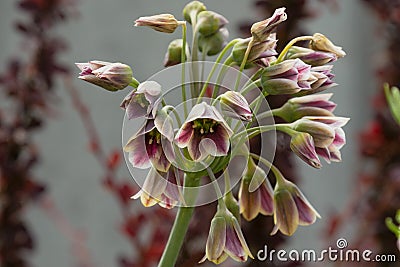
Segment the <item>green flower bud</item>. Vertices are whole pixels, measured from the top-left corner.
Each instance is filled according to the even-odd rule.
[[[201,12],[207,10],[205,5],[201,2],[197,1],[192,1],[185,6],[183,10],[183,14],[184,18],[187,22],[191,23],[191,20],[192,16],[196,16]]]
[[[203,11],[198,14],[197,19],[197,29],[199,33],[205,36],[207,36],[211,35],[215,33],[222,27],[228,23],[227,19],[221,15],[215,12],[211,11]]]
[[[322,51],[329,52],[334,54],[338,57],[340,58],[345,56],[346,54],[342,49],[342,48],[333,44],[327,37],[320,33],[314,33],[313,38],[310,43],[310,48],[317,51]]]
[[[214,34],[208,36],[200,35],[198,41],[199,49],[202,52],[206,52],[208,56],[212,56],[217,54],[222,51],[222,50],[225,46],[227,42],[225,41],[228,39],[228,35],[229,35],[228,31],[226,28],[222,28]]]
[[[166,67],[175,65],[181,63],[181,57],[183,41],[182,39],[176,39],[172,41],[171,41],[168,47],[167,53],[166,53],[164,61],[164,66]],[[186,51],[185,58],[186,60],[186,55],[189,53],[188,48],[186,44]]]

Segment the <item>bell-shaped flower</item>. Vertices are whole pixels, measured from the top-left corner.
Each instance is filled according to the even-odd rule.
[[[289,181],[281,177],[282,181],[278,182],[274,190],[274,220],[275,226],[271,233],[273,235],[279,230],[282,234],[290,236],[294,234],[298,227],[298,225],[309,225],[314,223],[320,216],[316,210],[315,210],[296,185]]]
[[[261,42],[266,41],[272,32],[276,29],[277,25],[286,20],[287,19],[287,15],[285,12],[285,8],[278,8],[270,18],[264,20],[253,24],[251,28],[251,33],[254,40]]]
[[[230,140],[229,140],[233,133],[217,109],[204,102],[203,102],[194,106],[188,116],[188,117],[177,133],[175,140],[177,145],[181,148],[187,147],[190,156],[193,160],[198,161],[202,160],[209,155],[214,156],[223,156],[228,154],[230,144]]]
[[[337,58],[336,54],[328,52],[321,51],[317,51],[307,48],[296,46],[292,46],[289,50],[285,57],[285,59],[295,59],[297,58],[308,64],[312,66],[320,66],[333,62],[337,60]]]
[[[297,133],[293,135],[291,139],[290,146],[291,150],[301,159],[311,166],[315,168],[321,168],[321,163],[318,157],[312,136],[310,134],[303,132],[297,132]]]
[[[273,190],[265,172],[260,167],[256,165],[252,159],[249,159],[249,161],[245,175],[242,179],[239,191],[239,200],[240,212],[244,218],[248,221],[253,220],[260,213],[264,215],[271,215],[273,212]]]
[[[264,93],[271,95],[290,94],[294,94],[302,90],[311,90],[311,85],[315,80],[310,71],[312,66],[306,64],[298,58],[293,60],[286,60],[280,63],[264,68],[264,69],[261,75],[261,82]]]
[[[223,16],[215,12],[206,10],[201,12],[197,15],[197,20],[196,29],[201,35],[205,36],[209,36],[215,34],[217,31],[228,23],[228,20]]]
[[[232,58],[237,65],[241,65],[241,64],[244,59],[247,48],[251,43],[251,48],[247,58],[245,68],[251,67],[255,64],[251,64],[254,62],[261,60],[261,59],[271,57],[277,55],[277,53],[275,49],[277,41],[276,38],[276,34],[271,34],[269,38],[265,41],[259,42],[252,41],[252,37],[247,38],[239,40],[234,46],[232,50]]]
[[[292,123],[293,129],[300,132],[304,132],[308,133],[312,136],[316,150],[317,154],[324,158],[328,163],[331,161],[341,161],[340,149],[344,146],[345,142],[345,134],[342,128],[349,120],[349,118],[328,116],[326,117],[318,117],[306,116],[297,121]]]
[[[276,115],[284,119],[288,122],[292,122],[297,120],[305,116],[333,116],[332,112],[333,112],[336,106],[335,102],[329,101],[333,94],[322,94],[310,95],[299,97],[294,97],[290,99],[278,110]]]
[[[132,81],[132,69],[128,65],[120,63],[113,63],[101,61],[94,60],[87,63],[75,63],[76,65],[81,71],[78,78],[103,88],[109,91],[114,91],[121,90],[127,87]]]
[[[327,37],[320,33],[315,33],[309,45],[311,49],[319,51],[323,51],[332,53],[336,55],[336,56],[340,58],[345,56],[346,54],[341,47],[334,45]]]
[[[314,82],[311,85],[311,90],[303,91],[306,94],[313,94],[324,91],[328,89],[337,85],[337,84],[333,82],[333,79],[335,75],[331,73],[332,65],[323,65],[325,66],[312,67],[311,70],[311,74],[314,78]]]
[[[198,41],[199,48],[200,52],[205,53],[209,56],[213,56],[221,52],[226,45],[229,37],[229,33],[227,29],[225,27],[221,28],[214,34],[208,36],[200,35]]]
[[[183,172],[179,170],[172,166],[167,172],[160,172],[153,168],[151,168],[140,191],[131,198],[136,199],[140,198],[140,199],[144,207],[150,207],[157,204],[164,208],[170,209],[176,206],[179,202],[183,201],[183,197],[178,187],[177,183],[182,181],[183,176]]]
[[[124,147],[124,151],[129,152],[129,162],[135,167],[143,169],[149,168],[151,165],[158,170],[165,173],[171,165],[170,159],[174,159],[174,152],[172,144],[173,140],[173,128],[171,118],[161,112],[158,113],[155,119],[148,119],[140,130],[136,134],[132,136]]]
[[[219,97],[221,104],[222,113],[227,116],[245,121],[251,121],[253,115],[248,103],[244,96],[238,92],[232,91],[228,91],[219,96]]]
[[[138,88],[129,93],[124,99],[120,106],[125,109],[127,113],[128,119],[132,119],[140,117],[154,118],[155,114],[156,114],[158,105],[160,101],[159,97],[161,93],[161,85],[154,81],[146,81],[139,84]]]
[[[141,17],[135,21],[135,26],[146,26],[151,28],[157,31],[167,33],[173,33],[175,30],[179,25],[179,23],[172,14],[161,14],[157,15]]]
[[[236,261],[243,262],[247,261],[248,257],[254,258],[253,257],[248,247],[238,222],[234,215],[226,209],[226,207],[221,208],[219,207],[217,212],[212,220],[206,246],[206,254],[200,262],[201,263],[207,259],[217,264],[219,264],[226,260],[228,256]]]

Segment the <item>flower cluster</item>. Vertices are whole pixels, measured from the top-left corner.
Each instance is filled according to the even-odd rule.
[[[95,61],[76,64],[81,70],[80,78],[110,91],[120,90],[129,86],[134,87],[121,104],[128,120],[141,119],[143,123],[139,130],[130,137],[124,148],[132,167],[149,170],[141,190],[132,198],[140,198],[144,206],[159,205],[166,208],[182,205],[183,213],[195,206],[196,190],[206,178],[213,184],[218,208],[212,220],[204,258],[218,264],[230,257],[238,261],[245,261],[252,256],[240,227],[240,215],[249,222],[259,215],[273,215],[275,224],[272,235],[278,231],[286,235],[292,235],[299,225],[311,225],[320,216],[296,185],[285,178],[273,164],[261,154],[252,153],[247,141],[264,133],[279,130],[291,136],[290,149],[312,167],[321,168],[320,156],[328,162],[341,161],[340,150],[345,143],[345,135],[342,128],[349,119],[332,114],[337,105],[330,100],[332,94],[315,94],[334,86],[331,62],[345,56],[345,52],[320,33],[298,37],[289,42],[279,54],[276,50],[276,27],[287,19],[285,8],[278,8],[271,17],[256,23],[251,28],[251,37],[244,39],[238,38],[228,42],[228,33],[225,26],[228,22],[222,15],[208,10],[204,4],[198,1],[192,1],[183,10],[184,21],[179,21],[171,14],[141,17],[136,21],[135,26],[146,26],[163,33],[174,33],[178,27],[182,27],[182,38],[173,40],[168,47],[163,65],[170,67],[182,63],[191,62],[191,64],[181,64],[182,80],[181,102],[184,108],[181,115],[165,96],[166,90],[162,82],[153,80],[140,82],[134,78],[130,67],[124,64]],[[183,242],[182,235],[175,232],[186,231],[190,217],[179,214],[159,266],[172,266],[179,251],[168,249],[170,244]],[[282,107],[271,110],[261,110],[266,95],[286,95],[290,98]],[[204,74],[204,62],[198,61],[200,52],[204,60],[209,56],[218,55],[206,80],[200,83]],[[236,67],[236,83],[230,88],[221,85],[229,67]],[[238,157],[245,158],[245,167],[241,174],[229,169],[229,163]],[[247,82],[241,84],[241,75],[247,67],[257,69]],[[281,117],[287,123],[273,124],[262,124],[262,118]],[[238,200],[233,196],[231,182],[240,180]],[[186,40],[186,24],[192,25],[192,41],[190,46]],[[216,176],[222,174],[225,180],[225,192],[221,192]],[[275,187],[271,185],[266,169],[270,169],[276,178]],[[185,67],[190,67],[191,83],[186,87]],[[220,67],[216,84],[209,82],[218,67]],[[298,41],[309,41],[309,47],[294,46]],[[205,168],[198,169],[199,164]]]

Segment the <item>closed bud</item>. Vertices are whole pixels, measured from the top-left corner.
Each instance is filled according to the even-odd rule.
[[[192,1],[185,6],[183,10],[183,14],[184,18],[187,22],[191,23],[192,19],[192,17],[197,17],[197,16],[200,12],[205,11],[207,10],[205,5],[202,2],[198,1]]]
[[[221,107],[223,114],[227,116],[245,121],[251,121],[253,115],[251,110],[247,101],[240,93],[233,91],[228,91],[226,92],[220,96]]]
[[[311,65],[312,66],[320,66],[333,62],[337,60],[337,55],[331,52],[317,51],[307,48],[295,46],[292,46],[289,50],[285,57],[285,59],[294,59],[298,58],[300,59],[307,64]]]
[[[204,53],[207,53],[207,56],[212,56],[217,54],[222,51],[226,44],[229,36],[229,33],[227,29],[223,27],[213,34],[208,36],[200,35],[198,40],[199,50]]]
[[[135,21],[135,26],[146,26],[151,28],[157,31],[167,33],[173,33],[178,26],[179,24],[178,22],[172,14],[158,14],[160,15],[155,15],[151,16],[141,17]]]
[[[203,11],[198,14],[197,19],[197,26],[196,26],[199,33],[205,36],[207,36],[211,35],[215,33],[222,27],[228,23],[227,19],[221,15],[215,12],[211,11]]]
[[[278,111],[278,116],[284,119],[288,122],[292,122],[297,120],[305,116],[333,116],[332,113],[336,106],[334,102],[328,100],[331,98],[332,94],[318,94],[312,95],[299,97],[295,97],[288,100]]]
[[[128,65],[120,63],[112,63],[100,61],[90,61],[87,63],[76,63],[76,65],[81,71],[78,78],[101,87],[109,91],[114,91],[121,90],[127,87],[132,81],[132,70]]]
[[[245,68],[248,68],[253,66],[252,62],[256,61],[256,60],[277,55],[277,53],[275,50],[277,41],[275,38],[271,38],[263,42],[253,42],[251,45],[251,49],[248,56],[247,61]],[[236,64],[240,65],[244,59],[247,48],[251,41],[251,37],[244,39],[242,39],[235,44],[232,50],[232,57]]]
[[[323,51],[332,53],[336,55],[336,56],[340,58],[345,56],[346,54],[342,49],[342,48],[333,44],[327,37],[320,33],[315,33],[309,45],[311,49],[319,51]]]
[[[316,147],[328,147],[333,141],[335,137],[335,132],[333,128],[323,123],[302,118],[294,123],[294,125],[293,129],[300,132],[306,132],[310,134],[313,138]]]
[[[183,41],[182,39],[176,39],[172,41],[171,41],[168,47],[166,55],[165,54],[164,65],[166,67],[176,65],[181,63],[181,55],[182,51]],[[188,48],[186,45],[186,50],[185,57],[186,59],[186,56],[189,51],[188,52]]]
[[[251,28],[251,33],[254,39],[254,40],[262,42],[262,41],[266,41],[270,34],[274,31],[278,24],[279,24],[287,19],[287,16],[285,12],[285,8],[278,8],[280,9],[276,9],[274,13],[271,17],[267,19],[253,24]]]

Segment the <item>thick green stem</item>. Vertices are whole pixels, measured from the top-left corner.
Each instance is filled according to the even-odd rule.
[[[185,22],[181,24],[182,28],[182,42],[181,61],[182,67],[181,80],[182,86],[181,90],[183,103],[184,111],[184,116],[186,117],[188,114],[188,110],[186,101],[187,101],[186,91],[185,82],[185,72],[186,52],[186,39],[187,31],[186,22]]]
[[[186,189],[186,187],[190,187],[191,191],[189,196],[184,192],[185,199],[188,206],[184,206],[180,207],[176,216],[175,221],[173,226],[167,243],[162,256],[158,265],[158,267],[174,267],[177,259],[184,240],[191,218],[193,214],[195,201],[196,197],[196,192],[192,190],[200,185],[200,178],[196,176],[186,174],[184,185]]]
[[[284,58],[287,53],[292,46],[296,43],[300,41],[312,40],[313,38],[313,36],[301,36],[293,39],[287,44],[280,54],[276,61],[272,63],[272,65],[277,64],[283,61]]]

